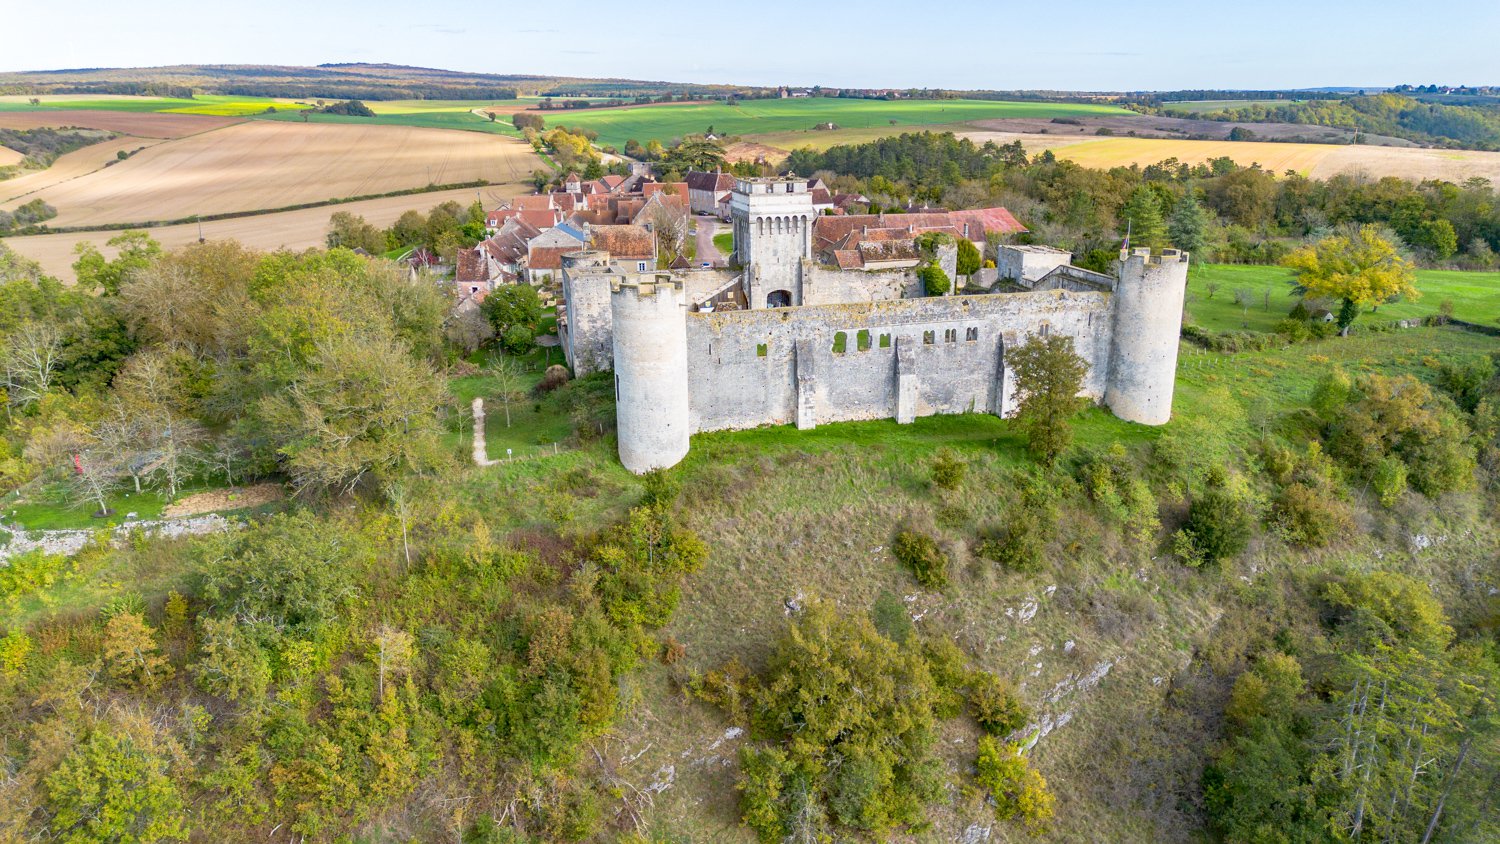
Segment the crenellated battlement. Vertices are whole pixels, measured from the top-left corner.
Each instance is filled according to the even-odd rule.
[[[1191,260],[1188,252],[1175,249],[1164,249],[1158,254],[1152,254],[1152,250],[1148,247],[1138,247],[1131,249],[1122,248],[1120,252],[1120,261],[1127,266],[1131,264],[1149,266],[1168,266],[1176,264],[1187,264]]]
[[[610,290],[612,294],[627,294],[642,298],[656,296],[666,293],[682,294],[684,290],[683,280],[666,272],[642,274],[633,278],[623,276],[612,278],[610,282]]]

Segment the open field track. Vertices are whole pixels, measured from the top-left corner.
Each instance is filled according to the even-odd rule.
[[[530,184],[513,183],[475,189],[467,188],[382,198],[202,223],[203,236],[208,239],[234,239],[249,247],[268,251],[283,248],[298,250],[323,245],[329,217],[335,212],[344,211],[360,215],[374,225],[388,226],[407,210],[425,211],[448,200],[467,205],[479,198],[488,209],[531,190]],[[118,235],[118,230],[80,233],[64,233],[4,238],[1,242],[25,256],[40,262],[46,272],[71,284],[74,280],[72,269],[75,244],[82,242],[93,243],[110,258],[117,252],[106,245],[108,240]],[[184,246],[197,240],[199,228],[194,223],[146,229],[150,236],[168,248]]]
[[[407,127],[322,125],[255,121],[153,147],[117,165],[37,192],[29,198],[42,198],[59,210],[52,227],[98,226],[176,220],[194,216],[282,208],[298,204],[484,179],[498,184],[524,179],[540,164],[529,148],[517,141],[476,133],[424,130]]]
[[[1415,180],[1437,178],[1459,183],[1476,176],[1500,182],[1500,152],[1492,152],[1350,145],[1177,140],[1142,138],[1079,138],[986,131],[961,132],[976,143],[1021,141],[1032,154],[1050,148],[1058,156],[1092,168],[1153,164],[1172,157],[1187,163],[1198,163],[1226,155],[1242,165],[1259,164],[1264,168],[1279,173],[1290,169],[1321,180],[1341,173],[1362,174],[1375,178],[1394,176]]]
[[[0,128],[13,129],[30,129],[44,127],[78,127],[104,130],[141,137],[158,138],[180,138],[233,125],[242,120],[229,117],[185,114],[91,110],[58,110],[0,111]]]
[[[0,167],[7,166],[12,166],[20,163],[26,157],[21,153],[0,145]]]
[[[117,161],[117,153],[123,150],[129,153],[164,142],[158,139],[125,136],[91,145],[60,156],[51,166],[44,170],[28,172],[24,175],[0,182],[0,207],[14,200],[27,201],[26,197],[35,192],[79,178],[102,169],[112,161]]]

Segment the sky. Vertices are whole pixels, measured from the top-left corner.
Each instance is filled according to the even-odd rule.
[[[653,3],[438,0],[208,0],[60,1],[0,0],[0,71],[194,64],[313,65],[328,62],[381,62],[490,73],[612,77],[680,82],[976,89],[1159,90],[1198,88],[1257,89],[1440,83],[1500,85],[1500,0],[1439,0],[1414,6],[1383,0],[1246,0],[1235,2],[1056,0],[955,0],[930,6],[905,0],[754,0],[741,4],[695,0],[657,0]]]

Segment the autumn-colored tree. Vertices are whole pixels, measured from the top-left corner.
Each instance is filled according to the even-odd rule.
[[[1297,292],[1309,296],[1328,296],[1344,303],[1337,318],[1340,331],[1346,335],[1360,308],[1376,306],[1398,297],[1416,299],[1421,295],[1414,286],[1415,273],[1412,263],[1401,255],[1395,244],[1383,237],[1375,226],[1365,225],[1324,238],[1316,243],[1299,248],[1286,258],[1285,264],[1297,274],[1294,283]]]

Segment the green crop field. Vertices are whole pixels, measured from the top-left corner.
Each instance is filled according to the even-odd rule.
[[[1132,114],[1124,109],[1106,105],[962,100],[914,100],[892,101],[856,99],[810,98],[743,101],[733,106],[722,103],[700,104],[666,104],[621,108],[544,112],[548,124],[591,129],[599,133],[599,143],[621,147],[631,138],[643,144],[654,138],[665,143],[687,134],[705,132],[710,126],[719,134],[749,135],[804,130],[829,121],[841,128],[958,124],[978,120],[1009,117],[1051,117]]]
[[[1229,265],[1208,265],[1195,266],[1189,276],[1187,313],[1192,322],[1214,331],[1250,330],[1270,331],[1297,302],[1291,284],[1293,276],[1289,269],[1275,266]],[[1365,312],[1360,321],[1404,319],[1436,314],[1444,300],[1453,302],[1455,318],[1485,325],[1500,325],[1500,273],[1429,270],[1418,270],[1416,286],[1422,296],[1414,301],[1401,301],[1382,306],[1375,313]],[[1242,300],[1250,302],[1248,306],[1235,303],[1236,291],[1245,291]],[[1268,308],[1265,296],[1267,290],[1271,293]]]
[[[28,97],[14,96],[0,97],[0,111],[79,110],[116,111],[139,113],[171,113],[219,116],[242,116],[260,113],[273,106],[279,110],[296,110],[310,107],[291,100],[274,98],[202,95],[191,99],[180,98],[121,96],[82,97],[66,96],[41,96],[39,105],[31,105]]]
[[[409,126],[421,128],[453,129],[519,136],[508,117],[502,114],[494,122],[466,111],[443,111],[424,112],[377,113],[373,118],[306,112],[283,112],[253,115],[257,119],[319,123],[341,123],[345,124]]]
[[[1167,111],[1183,112],[1193,114],[1208,113],[1240,108],[1252,105],[1268,105],[1289,104],[1302,101],[1279,99],[1251,99],[1249,100],[1222,100],[1178,101],[1162,103],[1162,108]]]

